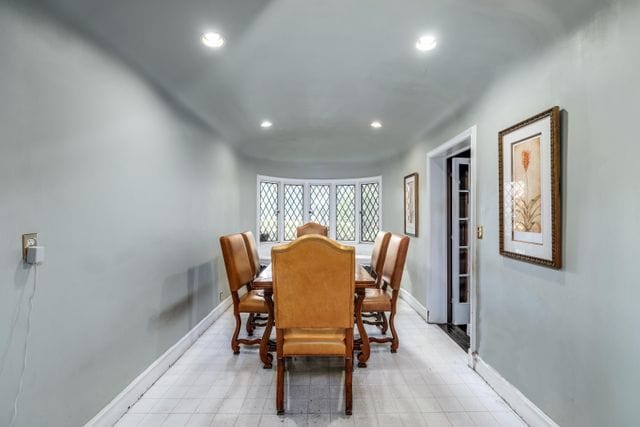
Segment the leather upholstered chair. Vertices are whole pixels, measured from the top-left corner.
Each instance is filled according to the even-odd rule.
[[[242,233],[244,241],[253,270],[254,277],[258,276],[262,270],[266,267],[261,264],[256,242],[253,233],[250,231],[246,231]]]
[[[288,244],[272,248],[272,267],[274,295],[277,359],[277,383],[276,406],[279,414],[284,413],[284,371],[286,358],[294,356],[310,356],[343,357],[345,362],[345,413],[350,416],[352,409],[353,332],[355,278],[355,248],[341,245],[325,237],[316,235],[307,235]]]
[[[256,242],[253,233],[250,231],[246,231],[240,234],[242,234],[252,268],[254,278],[258,276],[266,266],[261,264]],[[256,326],[265,326],[269,316],[260,316],[260,314],[250,313],[246,325],[246,330],[249,336],[253,336],[253,333]]]
[[[390,313],[389,321],[392,337],[369,337],[369,342],[380,343],[384,343],[391,342],[391,353],[397,352],[399,341],[394,322],[397,311],[397,302],[410,239],[406,236],[392,234],[389,240],[387,251],[381,273],[381,287],[378,289],[367,289],[362,307],[362,313]],[[384,325],[383,333],[386,333],[386,318],[384,318]],[[377,324],[383,322],[366,322],[372,324]],[[390,289],[391,295],[388,294]]]
[[[376,284],[379,289],[380,283],[381,274],[391,234],[390,232],[379,231],[374,242],[374,244],[371,256],[370,273],[376,280]]]
[[[241,324],[241,318],[240,313],[248,313],[252,319],[253,315],[262,313],[267,314],[268,308],[262,293],[251,289],[251,285],[254,278],[254,269],[250,260],[243,235],[239,233],[220,237],[220,242],[234,308],[234,315],[236,322],[235,330],[231,340],[231,347],[235,355],[239,353],[239,344],[250,345],[255,345],[260,344],[261,339],[238,339]],[[247,331],[252,335],[253,329],[253,320],[249,319]],[[245,287],[247,292],[242,295],[238,292]]]
[[[391,233],[383,231],[379,231],[374,241],[371,257],[370,265],[364,267],[375,279],[377,288],[381,288],[381,279],[383,266]],[[386,334],[388,327],[388,323],[384,312],[379,312],[377,313],[363,313],[362,315],[364,323],[378,326],[381,330],[383,334]],[[368,320],[372,318],[376,319],[374,321]]]
[[[328,227],[318,224],[314,222],[310,222],[296,228],[296,236],[299,237],[306,235],[312,234],[321,235],[327,237],[328,235]]]

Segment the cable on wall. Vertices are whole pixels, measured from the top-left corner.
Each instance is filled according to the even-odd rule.
[[[10,328],[10,332],[7,340],[7,344],[4,350],[0,359],[0,378],[4,370],[7,356],[11,347],[17,324],[18,319],[22,311],[22,304],[21,304],[25,291],[26,287],[27,286],[23,287],[19,297],[18,298],[18,303],[15,308],[13,317]]]
[[[13,426],[18,414],[18,403],[22,388],[28,357],[28,344],[31,326],[31,317],[33,309],[33,302],[37,288],[37,266],[34,264],[34,273],[33,290],[28,300],[27,322],[26,333],[24,344],[22,367],[17,390],[13,405],[13,410],[11,420],[9,426],[13,427]]]

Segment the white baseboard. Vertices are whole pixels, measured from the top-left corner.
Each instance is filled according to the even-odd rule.
[[[499,373],[476,354],[469,351],[468,356],[468,365],[473,369],[485,380],[529,426],[536,427],[560,427],[539,408],[503,377]],[[414,296],[404,289],[400,288],[400,297],[404,300],[427,322],[427,310]]]
[[[408,303],[426,322],[427,320],[427,312],[426,307],[421,304],[414,296],[404,289],[402,287],[400,290],[400,297]]]
[[[140,397],[145,392],[149,389],[172,364],[176,362],[179,358],[213,323],[216,319],[220,317],[231,304],[231,297],[227,297],[192,329],[183,337],[156,360],[143,372],[136,378],[119,394],[93,418],[84,426],[92,427],[113,426]]]
[[[503,377],[493,368],[485,362],[477,355],[474,361],[474,369],[511,407],[529,426],[536,427],[540,426],[551,427],[559,427],[556,423],[539,408]]]

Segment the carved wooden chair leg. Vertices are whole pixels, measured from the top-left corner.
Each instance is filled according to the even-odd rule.
[[[231,347],[234,354],[239,354],[240,352],[238,338],[241,326],[241,318],[239,313],[234,313],[234,316],[236,321],[236,325],[233,336],[232,335],[231,342]]]
[[[277,414],[280,415],[284,413],[284,378],[285,362],[285,358],[278,356],[277,361],[277,394],[276,398]]]
[[[389,324],[388,323],[386,315],[384,312],[380,312],[379,314],[380,314],[382,324],[381,328],[381,332],[384,336],[387,333]]]
[[[246,329],[248,336],[253,336],[254,328],[255,327],[254,322],[255,318],[253,313],[250,313],[248,317],[246,325]]]
[[[391,349],[391,353],[396,353],[399,346],[399,341],[397,332],[395,326],[395,319],[396,313],[394,309],[391,313],[389,320],[389,323],[392,335]]]
[[[283,347],[284,339],[283,333],[280,329],[276,329],[276,346],[277,368],[276,404],[277,414],[280,415],[284,414],[284,385],[285,367],[285,363],[286,359],[283,354]]]
[[[369,323],[369,324],[377,326],[382,332],[383,336],[385,333],[385,326],[386,320],[385,318],[384,321],[382,316],[385,314],[382,312],[375,312],[370,314],[376,318],[375,322],[373,322]]]
[[[352,383],[354,360],[354,349],[353,330],[349,329],[346,335],[346,339],[347,345],[345,357],[345,385],[344,383],[345,391],[345,415],[352,415]]]
[[[381,321],[377,320],[364,320],[363,318],[363,323],[366,324],[381,327],[382,323]]]
[[[257,313],[255,314],[254,315],[254,320],[257,321],[267,321],[268,319],[269,318],[265,315],[266,316],[261,315],[263,314]]]
[[[345,415],[352,415],[352,384],[353,362],[353,356],[345,358]]]

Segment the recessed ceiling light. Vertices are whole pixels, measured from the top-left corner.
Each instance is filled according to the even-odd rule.
[[[207,32],[202,35],[201,40],[204,45],[211,48],[219,48],[223,46],[226,40],[218,33],[212,32]]]
[[[370,126],[375,129],[377,129],[382,128],[382,124],[381,122],[376,120],[376,121],[371,122]]]
[[[437,41],[435,37],[434,36],[426,35],[428,36],[423,36],[419,38],[415,45],[417,50],[422,51],[429,51],[434,49],[437,45]]]
[[[260,125],[263,128],[269,128],[273,126],[273,123],[271,121],[267,120],[263,120]]]

